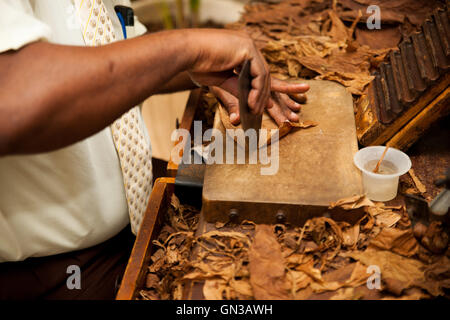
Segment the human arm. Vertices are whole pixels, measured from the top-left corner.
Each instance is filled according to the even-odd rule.
[[[103,129],[129,109],[156,92],[179,73],[188,72],[204,85],[219,86],[227,82],[231,70],[237,67],[247,59],[251,60],[252,73],[255,78],[249,98],[249,105],[260,114],[267,103],[270,83],[267,66],[249,37],[244,34],[226,30],[198,29],[157,32],[156,33],[99,47],[83,47],[56,45],[44,42],[34,42],[16,51],[10,51],[0,54],[0,155],[41,152],[49,151],[66,146],[81,140]]]

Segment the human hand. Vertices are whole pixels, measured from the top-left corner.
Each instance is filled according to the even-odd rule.
[[[262,114],[264,108],[271,105],[270,96],[271,80],[268,67],[262,55],[256,47],[250,37],[245,33],[228,30],[208,29],[193,29],[188,31],[187,36],[191,37],[188,43],[194,43],[197,49],[195,57],[188,71],[192,80],[203,85],[208,86],[219,87],[237,96],[238,92],[238,79],[237,72],[245,60],[250,60],[250,72],[253,79],[251,83],[251,87],[248,99],[248,104],[252,113],[257,114]]]
[[[268,113],[275,121],[279,125],[280,125],[287,120],[295,122],[299,122],[299,117],[297,113],[301,108],[301,104],[293,100],[291,96],[296,95],[298,101],[302,100],[306,102],[306,96],[305,92],[310,89],[308,84],[297,84],[291,83],[274,78],[271,78],[271,97],[269,100],[271,107],[267,109]],[[210,90],[222,103],[223,105],[228,111],[231,123],[235,125],[239,124],[240,120],[239,111],[239,101],[236,95],[229,92],[223,88],[212,86]]]

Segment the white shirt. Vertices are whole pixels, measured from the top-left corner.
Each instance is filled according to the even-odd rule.
[[[51,255],[86,248],[102,242],[114,236],[129,223],[128,211],[119,159],[112,139],[111,130],[107,127],[98,133],[78,143],[53,152],[34,155],[0,157],[0,262],[9,261],[19,261],[27,258]],[[16,50],[28,43],[40,40],[60,44],[85,46],[80,27],[75,18],[75,9],[71,0],[0,0],[0,53],[9,50]],[[114,11],[114,5],[121,4],[130,6],[129,1],[103,0],[113,23],[117,39],[123,39],[121,25]],[[127,27],[128,37],[144,33],[145,29],[135,18],[135,27]],[[149,140],[146,128],[142,128],[149,144]]]

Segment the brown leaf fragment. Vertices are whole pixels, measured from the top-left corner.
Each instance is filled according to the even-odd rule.
[[[370,300],[380,300],[383,296],[381,290],[373,289],[369,289],[366,282],[364,284],[356,288],[354,288],[354,294],[353,299]]]
[[[143,300],[160,300],[158,293],[153,290],[140,290],[139,294]]]
[[[432,264],[427,266],[424,272],[426,278],[419,280],[414,284],[424,289],[432,295],[435,296],[440,296],[444,294],[443,289],[450,289],[450,259],[443,255],[439,260]]]
[[[342,283],[350,279],[352,273],[355,268],[356,263],[354,261],[353,263],[349,263],[346,265],[336,270],[334,270],[323,275],[323,277],[324,281],[331,282],[340,282]]]
[[[352,300],[357,299],[355,296],[355,292],[354,288],[341,288],[336,291],[336,294],[329,298],[329,300]]]
[[[306,286],[305,288],[300,290],[295,293],[295,299],[298,300],[306,300],[310,298],[312,296],[313,292],[313,291],[310,286]]]
[[[292,122],[288,120],[281,124],[281,126],[279,126],[278,139],[280,139],[286,135],[294,128],[302,128],[304,129],[316,126],[319,124],[317,122],[308,120],[296,123],[297,122]],[[261,145],[269,145],[271,144],[273,135],[271,135],[267,140],[265,143],[261,143]]]
[[[395,295],[396,296],[400,296],[405,288],[407,287],[405,282],[399,280],[394,278],[385,278],[383,279],[383,283],[384,285],[383,290],[387,291]]]
[[[253,298],[253,293],[252,288],[248,280],[248,278],[244,279],[246,280],[237,280],[231,281],[230,285],[232,289],[236,292],[237,296],[243,299],[248,299],[246,300]]]
[[[357,209],[358,208],[367,206],[370,207],[375,205],[373,202],[364,195],[356,195],[346,198],[344,198],[330,204],[329,209],[332,209],[336,207],[339,207],[345,210]]]
[[[152,256],[151,258],[152,262],[149,267],[149,271],[151,272],[155,272],[159,271],[164,264],[164,250],[162,249],[158,249]]]
[[[424,274],[423,270],[424,266],[423,263],[415,259],[407,258],[389,251],[383,250],[378,250],[371,248],[369,248],[364,251],[341,252],[340,255],[346,257],[350,257],[362,263],[367,266],[376,266],[380,268],[381,275],[381,279],[391,278],[396,279],[404,283],[405,288],[413,285],[417,281],[424,279]]]
[[[223,222],[217,221],[215,224],[215,228],[218,229],[223,228],[227,223],[228,222]]]
[[[418,288],[410,288],[405,290],[403,294],[399,296],[385,296],[381,299],[384,300],[418,300],[422,299],[429,298],[429,295],[428,295],[422,290]]]
[[[300,128],[307,128],[317,126],[318,124],[317,122],[308,120],[304,120],[306,121],[297,122],[285,121],[281,127],[280,126],[280,131],[282,127]]]
[[[252,221],[247,220],[243,220],[240,225],[240,228],[244,230],[254,230],[256,224]]]
[[[313,252],[317,250],[319,248],[317,244],[313,241],[303,241],[300,248],[303,252],[307,253],[309,252]]]
[[[380,226],[390,228],[396,224],[401,218],[401,215],[392,211],[393,210],[381,210],[381,213],[379,210],[375,218],[375,223]]]
[[[412,179],[415,185],[419,191],[419,192],[423,194],[426,193],[427,190],[425,186],[416,175],[413,169],[410,169],[408,172]]]
[[[146,285],[145,283],[146,288],[157,288],[157,287],[159,283],[159,278],[156,274],[152,273],[148,273],[146,279]]]
[[[349,248],[353,248],[356,246],[359,236],[360,231],[360,227],[359,224],[356,224],[353,226],[348,227],[343,230],[343,244],[344,246]]]
[[[285,271],[285,266],[282,255],[281,248],[273,233],[272,227],[268,225],[256,225],[254,239],[249,251],[249,259],[250,281],[253,291],[255,299],[262,300],[272,300],[287,299],[291,298],[289,290],[290,286],[287,279]]]
[[[428,227],[421,241],[422,245],[433,253],[440,254],[446,251],[449,243],[449,239],[448,235],[444,230],[441,222],[437,221],[432,221]]]
[[[175,194],[172,194],[171,201],[171,205],[175,208],[173,209],[178,210],[180,207],[180,202],[178,198],[177,198]]]
[[[376,248],[384,250],[390,250],[398,254],[408,257],[410,257],[418,253],[418,249],[419,249],[417,240],[415,238],[411,229],[402,230],[394,228],[385,228],[369,243],[369,248]]]
[[[291,288],[291,292],[293,296],[297,299],[302,299],[298,297],[298,292],[308,287],[313,281],[313,279],[306,274],[306,273],[302,271],[292,270],[290,269],[287,274],[292,285]]]
[[[340,287],[357,287],[367,282],[368,275],[366,266],[359,262],[349,264],[343,268],[339,269],[328,274],[323,277],[325,281],[332,282],[334,281],[338,283]]]
[[[400,42],[401,38],[401,34],[398,27],[384,27],[380,29],[367,30],[367,28],[356,28],[355,33],[356,39],[358,43],[362,45],[366,45],[375,50],[379,49],[396,48]]]
[[[332,10],[328,11],[328,12],[331,19],[331,23],[332,23],[330,32],[328,34],[331,38],[333,40],[336,42],[343,42],[343,43],[347,42],[347,41],[349,37],[348,30],[347,28],[338,16],[336,12]]]
[[[291,233],[286,233],[284,239],[284,244],[289,248],[294,250],[297,248],[298,244],[296,235]]]
[[[322,251],[331,248],[335,248],[335,252],[338,251],[343,241],[342,231],[339,225],[332,219],[325,217],[319,217],[309,220],[305,225],[310,233],[313,240],[318,246],[318,250]]]
[[[304,129],[316,126],[319,124],[315,121],[307,120],[299,122],[292,122],[287,120],[281,124],[278,128],[278,139],[280,139],[289,133],[293,128],[297,128]],[[227,110],[219,102],[218,111],[219,109],[220,118],[225,129],[242,129],[241,124],[237,125],[233,125],[230,120]],[[270,145],[273,139],[273,133],[265,139],[263,138],[259,141],[260,147],[267,145]],[[272,131],[264,127],[264,121],[263,123],[262,129],[267,129],[268,133]],[[235,134],[234,139],[237,142],[237,138]]]
[[[313,263],[310,262],[297,268],[310,277],[309,282],[306,282],[312,289],[314,293],[322,293],[328,291],[333,291],[347,287],[357,287],[366,282],[369,275],[366,271],[366,267],[359,262],[349,264],[341,268],[328,273],[322,276],[320,270],[313,267]]]
[[[223,300],[224,296],[226,293],[227,288],[226,283],[223,279],[209,279],[205,281],[203,288],[203,294],[206,300]]]

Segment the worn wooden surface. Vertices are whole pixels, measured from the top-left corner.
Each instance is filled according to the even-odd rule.
[[[155,182],[145,214],[145,215],[135,242],[117,295],[115,300],[132,300],[136,298],[139,290],[143,287],[147,270],[153,250],[152,241],[156,239],[160,231],[163,219],[163,215],[167,212],[167,207],[170,202],[170,198],[173,192],[174,178],[159,178]]]
[[[353,163],[353,156],[358,150],[354,117],[352,96],[341,85],[329,81],[311,80],[306,82],[312,87],[308,93],[308,102],[304,105],[300,114],[301,120],[311,120],[320,123],[316,127],[293,131],[279,141],[279,170],[273,175],[261,175],[261,168],[269,165],[255,164],[217,164],[207,165],[205,176],[203,194],[203,211],[207,222],[227,221],[230,209],[238,209],[240,220],[246,219],[261,223],[275,223],[277,211],[282,210],[288,222],[300,225],[312,216],[322,213],[324,207],[342,198],[362,193],[362,186],[360,173]],[[263,127],[276,127],[272,120],[267,119],[263,121]],[[224,128],[216,122],[215,126],[223,132]]]

